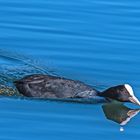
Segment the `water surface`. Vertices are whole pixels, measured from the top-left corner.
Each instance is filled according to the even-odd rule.
[[[1,68],[0,73],[0,80],[1,88],[9,87],[13,89],[13,93],[15,92],[15,88],[12,82],[17,79],[29,74],[39,73],[57,75],[63,76],[72,79],[80,80],[88,84],[92,85],[99,90],[103,90],[113,85],[128,83],[132,85],[136,94],[140,99],[140,88],[139,84],[140,66],[139,67],[140,60],[139,49],[140,43],[140,21],[139,17],[140,13],[140,2],[137,0],[133,2],[129,0],[119,0],[115,1],[109,0],[73,0],[69,1],[59,0],[39,0],[23,0],[25,1],[17,0],[0,0],[0,64]],[[102,104],[95,105],[91,104],[81,104],[39,100],[32,100],[18,96],[17,97],[13,94],[9,97],[5,97],[6,93],[1,95],[0,102],[0,138],[4,140],[35,139],[86,139],[88,140],[96,138],[101,139],[109,138],[118,139],[139,139],[140,134],[139,133],[140,128],[139,124],[140,118],[139,114],[132,118],[124,127],[124,131],[120,133],[120,125],[112,120],[108,120],[103,110]],[[129,104],[124,104],[131,109],[136,109],[139,107]],[[128,108],[122,107],[126,111],[130,110]]]

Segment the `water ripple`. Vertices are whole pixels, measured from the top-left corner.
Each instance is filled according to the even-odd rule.
[[[74,0],[70,1],[58,0],[39,0],[24,1],[18,0],[9,1],[11,0],[0,0],[0,64],[1,68],[0,73],[0,89],[10,87],[10,89],[14,89],[13,81],[29,74],[38,73],[61,75],[68,78],[79,80],[94,86],[98,89],[103,90],[110,86],[124,83],[128,83],[132,85],[137,96],[140,97],[139,91],[140,89],[139,82],[140,69],[139,62],[140,64],[139,47],[140,43],[139,39],[140,33],[140,20],[139,16],[140,12],[140,1],[120,0],[116,1],[108,0]],[[90,140],[96,137],[101,140],[112,137],[116,140],[121,138],[129,140],[130,139],[139,139],[139,126],[137,125],[139,121],[139,117],[135,118],[132,122],[125,126],[125,130],[123,135],[119,132],[120,126],[112,122],[105,119],[100,107],[100,106],[85,105],[79,104],[60,103],[36,100],[28,100],[24,98],[5,98],[1,95],[0,108],[0,133],[1,131],[0,139],[47,139],[83,139]]]

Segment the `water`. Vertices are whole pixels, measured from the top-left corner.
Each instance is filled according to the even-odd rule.
[[[131,104],[119,105],[112,105],[113,109],[109,105],[97,104],[84,104],[60,102],[39,100],[33,100],[22,97],[15,92],[15,88],[12,82],[26,75],[36,73],[43,73],[63,76],[72,79],[80,80],[86,83],[94,86],[99,90],[103,90],[110,86],[124,83],[128,83],[132,85],[138,98],[140,98],[139,76],[140,72],[139,62],[140,62],[139,48],[140,42],[140,21],[139,17],[140,11],[140,2],[137,0],[133,2],[129,0],[119,0],[115,1],[109,0],[73,0],[69,1],[61,0],[29,0],[12,0],[0,0],[0,64],[1,68],[0,73],[0,80],[1,88],[9,87],[13,94],[9,97],[5,97],[6,93],[1,95],[0,102],[0,139],[4,140],[35,139],[75,139],[88,140],[96,138],[101,140],[106,138],[115,140],[122,139],[139,139],[139,133],[140,127],[139,125],[140,117],[137,110],[132,110],[139,108]],[[124,120],[128,117],[127,114],[131,115],[132,119],[121,128],[120,124],[121,114],[124,114]],[[115,110],[117,112],[111,112]]]

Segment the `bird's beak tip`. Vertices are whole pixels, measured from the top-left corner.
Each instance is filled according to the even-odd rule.
[[[133,97],[129,97],[130,102],[134,103],[135,104],[140,106],[140,102],[135,96]]]

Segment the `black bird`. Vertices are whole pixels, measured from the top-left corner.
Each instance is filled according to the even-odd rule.
[[[88,99],[93,99],[96,97],[103,97],[110,100],[110,99],[117,100],[121,102],[130,102],[140,105],[140,103],[134,94],[131,86],[127,84],[111,87],[101,92],[95,89],[91,86],[87,85],[82,82],[65,78],[48,75],[38,74],[33,74],[35,75],[30,75],[23,78],[14,82],[19,92],[25,96],[30,97],[44,98],[61,99],[73,99],[77,98]]]

